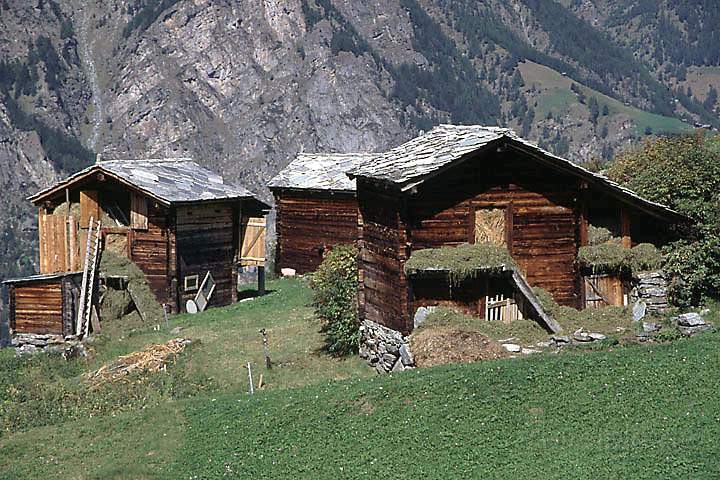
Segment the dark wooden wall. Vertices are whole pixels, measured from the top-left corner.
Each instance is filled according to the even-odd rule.
[[[184,277],[198,274],[200,284],[209,270],[217,285],[210,302],[210,307],[231,304],[233,285],[233,263],[236,250],[237,209],[233,203],[225,203],[207,203],[178,207],[176,213],[176,240],[178,273],[177,277],[181,309],[183,309],[187,300],[195,297],[197,291],[184,292]]]
[[[316,270],[322,260],[323,251],[335,245],[356,243],[358,236],[358,214],[357,201],[354,194],[346,193],[312,192],[285,190],[274,191],[276,207],[276,232],[277,236],[276,259],[276,270],[283,268],[292,268],[301,274]]]
[[[129,245],[128,249],[130,258],[144,273],[151,289],[161,303],[174,304],[171,286],[171,267],[169,262],[171,250],[174,246],[170,240],[170,234],[172,230],[172,221],[170,209],[149,200],[148,209],[148,230],[138,230],[134,229],[129,231],[128,239]]]
[[[360,317],[406,333],[412,329],[412,322],[409,316],[409,301],[410,295],[406,278],[403,271],[403,266],[408,257],[407,232],[405,223],[404,202],[397,193],[386,191],[360,179],[358,188],[361,224],[361,246],[360,279],[361,286],[360,301]]]
[[[522,158],[520,153],[506,152],[487,155],[474,161],[468,161],[423,184],[417,194],[409,196],[408,207],[411,227],[412,249],[433,248],[474,241],[473,220],[475,208],[505,208],[511,213],[506,217],[508,249],[531,285],[541,287],[549,291],[560,304],[578,308],[580,302],[575,261],[579,241],[578,204],[579,182],[577,178],[559,173]]]

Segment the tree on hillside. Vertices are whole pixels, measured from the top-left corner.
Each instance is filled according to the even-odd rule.
[[[675,242],[667,248],[666,272],[671,276],[671,299],[677,306],[686,307],[698,304],[708,297],[718,297],[720,290],[720,135],[704,136],[700,134],[671,138],[662,138],[647,142],[643,147],[626,153],[615,158],[608,171],[610,178],[636,191],[651,200],[664,203],[693,219],[693,228],[685,234],[683,239]]]
[[[707,96],[703,104],[704,108],[709,111],[712,112],[717,102],[718,96],[717,90],[712,86],[710,86]]]
[[[597,120],[599,116],[600,111],[599,109],[599,105],[595,97],[591,97],[588,103],[588,107],[590,116],[589,119],[593,125],[597,125]]]

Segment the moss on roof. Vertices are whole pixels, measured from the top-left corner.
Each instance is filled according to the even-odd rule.
[[[481,273],[498,273],[508,269],[516,268],[516,264],[511,257],[506,247],[484,243],[479,244],[464,244],[454,247],[446,247],[418,250],[412,253],[410,257],[406,262],[404,267],[406,275],[411,276],[425,272],[438,271],[447,272],[452,283],[457,284],[466,279],[474,277]]]
[[[639,273],[639,272],[659,269],[662,264],[662,256],[660,252],[654,245],[647,243],[639,244],[631,249],[612,242],[602,243],[602,244],[580,247],[577,258],[580,265],[591,269],[595,272],[614,273]]]

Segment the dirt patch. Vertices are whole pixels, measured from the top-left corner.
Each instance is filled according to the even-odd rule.
[[[485,360],[508,358],[509,354],[496,342],[490,338],[477,332],[440,327],[424,329],[411,336],[411,347],[415,360],[416,366],[423,368],[438,365],[468,363]]]

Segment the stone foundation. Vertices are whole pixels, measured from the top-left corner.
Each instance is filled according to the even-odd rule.
[[[409,339],[399,332],[370,321],[364,320],[360,326],[361,335],[360,356],[379,373],[386,373],[406,370],[415,367],[414,359],[410,350]]]
[[[637,274],[635,286],[630,293],[630,304],[634,305],[639,302],[644,302],[648,313],[663,313],[668,307],[668,284],[667,280],[662,272],[649,272]]]
[[[84,345],[80,341],[73,337],[64,338],[62,335],[48,334],[12,333],[11,346],[16,349],[17,355],[32,354],[40,351],[62,353],[65,357],[78,356],[85,356],[85,350]]]

